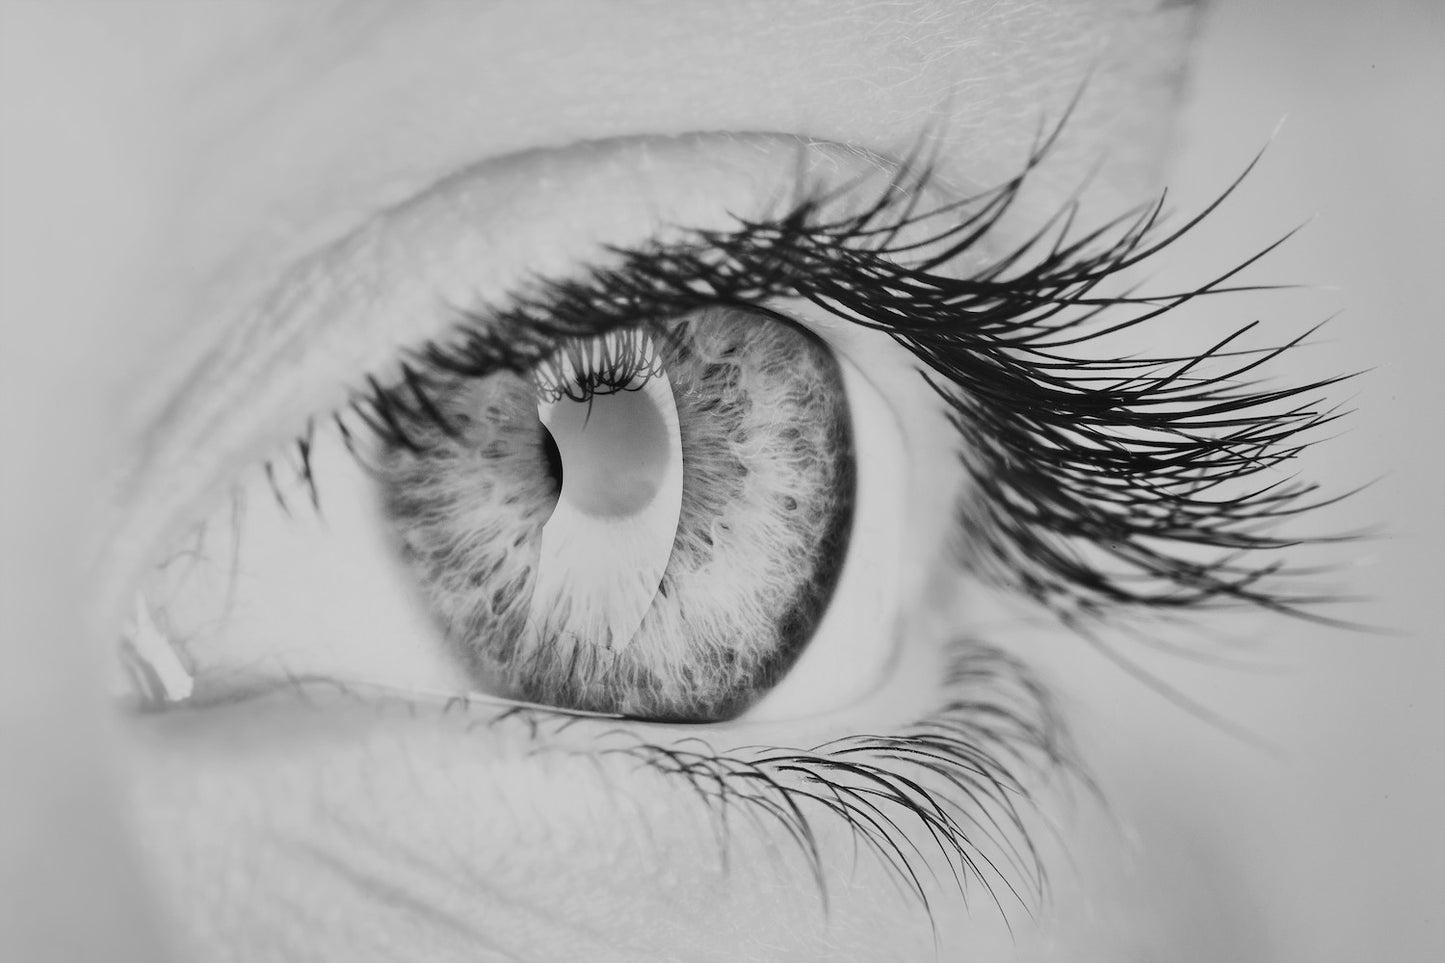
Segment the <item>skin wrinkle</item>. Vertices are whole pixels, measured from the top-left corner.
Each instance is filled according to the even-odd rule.
[[[263,885],[264,900],[227,899],[213,943],[233,947],[235,936],[265,931],[277,909],[290,914],[308,906],[327,909],[306,914],[304,930],[312,939],[327,935],[328,919],[367,909],[351,902],[356,890],[328,885],[333,876],[299,877],[287,840],[304,827],[308,837],[346,863],[385,840],[389,847],[377,856],[395,864],[400,879],[436,878],[438,887],[411,885],[415,896],[486,922],[493,939],[508,941],[501,931],[525,933],[538,959],[634,960],[655,958],[666,941],[701,925],[726,933],[726,919],[710,919],[711,901],[700,903],[688,891],[700,877],[721,882],[708,823],[672,780],[587,753],[571,756],[523,754],[517,762],[470,773],[439,764],[436,741],[441,732],[434,719],[408,721],[393,715],[364,727],[339,750],[373,764],[337,784],[316,798],[306,797],[260,821],[248,819],[225,833],[246,856],[246,871]],[[171,778],[146,784],[160,791],[193,790],[229,795],[251,775],[180,755],[163,759]],[[564,780],[557,785],[589,787],[579,804],[592,817],[582,822],[560,817],[563,798],[554,798],[544,812],[513,810],[522,800],[536,800],[538,769],[549,770],[546,780],[601,769],[599,783]],[[774,865],[779,858],[740,830],[734,833],[734,874],[746,868],[749,888],[768,885],[773,873],[795,887],[797,877]],[[607,909],[606,886],[616,877],[654,880],[668,901],[666,920],[652,917],[662,908],[643,903],[630,910]],[[421,800],[447,811],[462,806],[491,814],[515,812],[519,825],[474,824],[468,832],[443,811],[433,820],[391,821],[402,813],[414,815]],[[189,866],[159,864],[160,878],[186,891],[210,879],[205,847],[178,848],[169,855],[187,854]],[[445,853],[470,880],[449,889],[435,873],[405,871],[419,853]],[[239,756],[264,765],[272,737],[239,725],[246,714],[231,712],[232,720],[217,724],[244,737]],[[167,814],[191,809],[174,799],[155,798],[142,807],[148,829],[175,834],[176,824]],[[280,718],[255,717],[253,723],[309,737],[310,725],[294,725],[319,710],[283,704]],[[450,759],[468,747],[484,760],[502,750],[505,744],[479,738],[486,728],[443,753]],[[520,921],[515,910],[537,902],[558,880],[570,885],[545,909],[528,910],[540,929]],[[174,719],[178,736],[201,752],[208,744],[193,731],[200,719]],[[465,946],[436,945],[440,959],[472,959]],[[327,773],[347,774],[352,764],[327,758]],[[360,809],[342,803],[358,793],[371,804]],[[637,932],[642,949],[630,949],[622,933]],[[358,719],[372,719],[375,707],[355,706]],[[808,920],[791,939],[808,940]],[[738,957],[722,952],[699,958],[732,960]],[[469,883],[484,881],[481,902]],[[487,907],[499,901],[506,911],[494,915]],[[592,854],[599,844],[616,855]],[[559,942],[558,918],[568,923]],[[668,887],[674,876],[688,888]],[[635,876],[636,866],[649,867],[645,876]]]
[[[404,884],[396,881],[397,865],[393,860],[375,868],[362,868],[354,851],[343,857],[339,851],[331,851],[302,836],[293,836],[283,841],[280,851],[312,867],[334,874],[355,890],[361,901],[394,911],[406,919],[406,931],[401,938],[415,941],[425,931],[428,940],[435,939],[437,927],[473,950],[491,951],[501,960],[517,957],[516,949],[489,938],[483,931],[455,914],[438,911],[423,889],[414,883],[410,889]],[[399,960],[415,959],[416,943],[386,943],[391,956]],[[469,893],[478,893],[473,883],[466,888]],[[373,938],[373,950],[381,942]]]
[[[596,944],[612,938],[595,927],[564,917],[531,901],[510,896],[504,887],[492,883],[484,874],[473,871],[464,861],[447,868],[394,841],[345,819],[340,813],[328,818],[328,827],[342,832],[329,851],[311,841],[295,840],[311,851],[317,859],[335,868],[362,889],[379,884],[394,897],[397,909],[416,908],[418,919],[440,918],[449,931],[468,938],[482,931],[464,921],[458,911],[439,911],[434,907],[455,900],[455,893],[465,893],[469,908],[481,902],[508,914],[520,914],[531,917],[552,930],[566,930],[578,936],[577,945]],[[517,948],[493,939],[482,941],[498,952],[510,953],[505,959],[522,958]],[[379,869],[361,868],[359,851],[365,850],[375,861]],[[403,878],[403,882],[377,880],[376,875],[382,872]],[[640,947],[622,942],[617,948],[641,954]],[[462,944],[470,949],[471,941]]]

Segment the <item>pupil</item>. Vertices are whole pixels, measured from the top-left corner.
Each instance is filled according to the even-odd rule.
[[[543,448],[548,470],[548,476],[554,485],[553,492],[560,491],[563,483],[563,466],[562,457],[552,432],[544,425],[539,425],[542,437]]]

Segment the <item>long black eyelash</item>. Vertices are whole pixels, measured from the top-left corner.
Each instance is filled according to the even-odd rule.
[[[996,580],[1020,589],[1072,619],[1100,615],[1120,605],[1180,609],[1217,601],[1241,601],[1294,612],[1302,601],[1263,583],[1282,571],[1275,562],[1256,563],[1254,553],[1297,545],[1261,527],[1316,506],[1316,485],[1289,481],[1246,485],[1295,457],[1304,447],[1301,436],[1338,416],[1309,397],[1340,378],[1271,390],[1246,376],[1290,347],[1229,353],[1225,349],[1254,325],[1245,325],[1194,358],[1087,358],[1063,350],[1148,322],[1201,295],[1217,292],[1234,270],[1191,291],[1163,298],[1089,298],[1100,281],[1168,246],[1195,222],[1161,240],[1153,240],[1159,206],[1141,212],[1112,240],[1065,245],[1061,234],[1046,257],[1016,274],[1006,271],[1023,253],[967,281],[884,268],[884,284],[940,306],[922,319],[889,319],[889,331],[930,368],[926,377],[953,409],[953,424],[967,444],[964,464],[975,488],[961,512],[967,539],[988,549],[971,555]],[[1102,314],[1121,306],[1134,310],[1125,320]],[[847,308],[867,317],[877,308],[865,302]],[[1116,564],[1110,569],[1087,557],[1084,548]],[[1223,360],[1222,368],[1204,376],[1201,365]],[[1197,558],[1200,549],[1224,553]],[[818,300],[838,299],[824,290]]]
[[[1096,619],[1122,608],[1177,610],[1238,601],[1299,614],[1312,599],[1290,593],[1282,566],[1269,558],[1298,541],[1274,533],[1274,523],[1318,505],[1316,485],[1272,477],[1305,447],[1304,436],[1338,416],[1315,397],[1339,378],[1274,389],[1256,380],[1255,370],[1300,340],[1271,350],[1230,350],[1253,325],[1243,325],[1201,355],[1185,357],[1089,357],[1081,351],[1125,330],[1156,321],[1193,299],[1231,291],[1223,283],[1266,252],[1191,290],[1162,297],[1099,294],[1099,284],[1167,249],[1221,203],[1239,182],[1183,227],[1165,231],[1162,199],[1086,234],[1074,236],[1075,205],[1067,206],[1031,237],[966,278],[948,276],[946,268],[984,241],[1008,212],[1045,148],[1041,148],[1016,178],[992,191],[938,210],[915,211],[930,170],[907,171],[862,213],[827,221],[821,212],[841,192],[800,187],[800,200],[776,220],[740,222],[736,230],[694,233],[675,243],[612,252],[619,263],[579,279],[548,282],[503,310],[465,310],[454,337],[417,350],[389,388],[372,379],[349,413],[390,444],[415,447],[407,427],[419,419],[440,420],[428,388],[449,378],[531,371],[546,357],[578,339],[631,328],[663,339],[662,321],[710,305],[727,304],[765,314],[775,298],[802,298],[855,323],[885,331],[918,360],[922,374],[950,408],[965,471],[972,483],[959,510],[963,561],[976,575],[1042,603],[1070,622]],[[904,231],[939,224],[919,240],[901,241]]]

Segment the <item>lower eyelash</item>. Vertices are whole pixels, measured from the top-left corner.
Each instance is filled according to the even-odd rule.
[[[622,756],[678,782],[694,795],[712,817],[722,863],[726,868],[734,824],[741,818],[762,832],[780,831],[802,854],[826,912],[829,902],[828,879],[848,854],[826,850],[820,840],[825,831],[838,827],[878,859],[903,894],[916,900],[934,925],[932,894],[951,885],[966,902],[977,885],[1007,922],[1012,911],[1035,912],[1047,895],[1047,873],[1032,838],[1031,816],[1038,788],[1059,779],[1092,788],[1074,756],[1063,721],[1047,689],[1021,661],[985,643],[965,637],[955,642],[940,708],[894,735],[853,734],[807,749],[747,747],[725,752],[713,750],[700,734],[668,745],[648,740],[645,727],[619,728],[625,717],[557,709],[491,697],[414,693],[331,677],[299,676],[235,685],[169,705],[143,704],[136,711],[205,711],[289,692],[304,702],[355,699],[369,706],[396,705],[414,717],[418,706],[429,701],[441,716],[462,714],[469,729],[522,725],[531,744],[530,752]],[[556,737],[580,725],[628,743],[600,749],[577,749]],[[934,872],[941,860],[949,876]]]
[[[654,770],[682,781],[712,812],[726,854],[730,818],[739,814],[755,824],[780,828],[802,851],[826,907],[828,862],[837,854],[824,854],[818,842],[818,830],[827,820],[840,823],[882,862],[902,891],[916,898],[932,919],[929,868],[941,857],[959,894],[967,899],[971,884],[979,884],[1006,919],[1010,904],[1031,912],[1045,896],[1047,876],[1031,838],[1028,816],[1035,782],[1065,773],[1079,776],[1061,720],[1046,690],[1017,659],[971,639],[954,645],[954,664],[944,689],[954,695],[934,714],[895,735],[854,734],[807,750],[761,748],[725,753],[652,743],[636,732],[637,745],[606,750],[633,758]]]

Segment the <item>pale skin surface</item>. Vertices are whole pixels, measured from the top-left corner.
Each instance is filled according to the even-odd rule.
[[[7,594],[21,565],[49,592],[7,602],[6,629],[23,638],[4,688],[5,733],[46,733],[17,747],[18,815],[4,814],[6,852],[19,852],[20,923],[3,927],[4,958],[156,960],[167,942],[181,959],[323,958],[538,959],[928,959],[934,946],[919,918],[866,871],[835,889],[829,926],[797,866],[744,882],[713,867],[712,840],[696,821],[664,809],[604,817],[649,823],[665,840],[666,866],[617,845],[576,787],[595,777],[582,769],[552,769],[403,720],[297,727],[291,717],[196,720],[139,738],[114,720],[102,679],[126,568],[78,575],[68,561],[129,510],[131,531],[157,521],[88,487],[127,470],[145,415],[105,400],[164,397],[177,373],[154,360],[187,331],[234,322],[298,257],[451,170],[522,150],[614,136],[712,130],[790,132],[898,157],[930,126],[948,179],[986,184],[1009,174],[1044,113],[1060,109],[1092,67],[1091,92],[1031,204],[1044,211],[1107,151],[1090,203],[1111,213],[1161,184],[1174,104],[1173,72],[1187,55],[1188,11],[1136,14],[1133,3],[1083,2],[1050,5],[924,4],[737,5],[607,4],[608,17],[550,13],[544,4],[402,5],[116,7],[5,11],[23,30],[6,32],[6,91],[46,90],[43,102],[19,97],[14,124],[33,133],[13,166],[38,192],[6,189],[6,331],[30,318],[20,349],[33,358],[79,355],[75,370],[57,378],[39,365],[11,371],[7,430],[48,466],[43,478],[17,478],[9,505],[34,505],[7,534]],[[1324,773],[1281,780],[1274,761],[1192,721],[1092,662],[1054,646],[1049,658],[1123,831],[1060,798],[1040,802],[1068,840],[1050,904],[1007,936],[989,905],[940,920],[940,959],[1331,959],[1340,941],[1313,938],[1297,890],[1340,867],[1299,852],[1359,828],[1354,817],[1306,817],[1308,841],[1282,843],[1271,827],[1306,800],[1325,809],[1334,786]],[[1336,708],[1354,692],[1313,689],[1294,704],[1254,678],[1202,675],[1194,692],[1240,701],[1242,721],[1263,727]],[[1402,890],[1351,932],[1409,931],[1420,889]],[[417,870],[442,851],[473,870],[466,882]],[[1225,160],[1230,175],[1269,128],[1241,131],[1248,147]],[[120,799],[137,799],[144,854]],[[1409,825],[1425,807],[1375,816]],[[1432,692],[1429,673],[1413,669],[1421,702]],[[1333,758],[1305,739],[1307,765]],[[1377,849],[1406,849],[1389,833]],[[288,772],[278,748],[297,752]],[[94,599],[93,612],[62,600]]]

